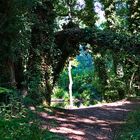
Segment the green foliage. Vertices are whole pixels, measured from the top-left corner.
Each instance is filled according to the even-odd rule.
[[[86,0],[85,3],[85,7],[78,12],[79,13],[78,17],[80,18],[78,19],[81,19],[83,23],[84,24],[89,27],[94,27],[97,19],[99,19],[97,17],[97,13],[95,13],[94,1],[88,0]]]
[[[59,140],[63,140],[65,139],[52,133],[47,130],[43,130],[41,127],[42,121],[37,114],[37,113],[30,110],[26,108],[22,104],[18,99],[17,97],[13,97],[11,100],[11,102],[7,105],[0,106],[0,139],[3,140],[13,140],[17,139],[26,140],[49,140],[53,139],[56,140],[61,139]]]
[[[93,87],[93,77],[90,75],[93,75],[93,71],[87,68],[88,69],[82,69],[82,70],[79,68],[75,68],[72,70],[73,86],[73,97],[75,106],[79,106],[78,107],[81,105],[87,106],[95,104],[99,101],[101,101],[101,96],[100,92],[95,88],[97,87]],[[67,69],[65,67],[65,69],[62,73],[60,77],[58,82],[58,86],[56,87],[55,87],[53,96],[51,97],[55,99],[55,98],[64,99],[64,102],[57,104],[58,107],[60,104],[61,108],[62,106],[65,107],[68,105],[69,105],[69,95],[68,90],[69,82]],[[56,104],[54,105],[55,106],[57,105]]]
[[[54,91],[54,95],[53,96],[60,99],[62,98],[65,99],[67,98],[67,93],[68,92],[64,91],[65,90],[59,87],[55,87]]]
[[[30,119],[31,122],[29,122],[29,118],[25,118],[15,119],[15,118],[8,120],[6,120],[2,118],[0,118],[1,119],[0,122],[0,139],[5,140],[21,139],[22,140],[49,140],[53,139],[56,140],[61,139],[59,140],[64,140],[63,138],[56,135],[46,130],[41,130],[37,124],[37,122],[35,122]]]
[[[57,103],[53,102],[55,103],[52,102],[52,106],[59,107],[65,107],[69,104],[68,100],[69,102],[69,96],[68,91],[67,91],[63,88],[58,86],[54,88],[53,92],[54,94],[52,96],[53,99],[62,99],[63,101],[59,103],[55,102]]]
[[[114,76],[116,75],[110,75],[109,83],[108,84],[105,89],[105,100],[108,101],[114,101],[122,99],[126,96],[128,91],[127,90],[125,82],[124,83],[123,79],[116,77]]]
[[[80,101],[83,105],[87,105],[87,106],[95,103],[94,102],[94,101],[99,100],[100,100],[100,93],[95,89],[97,88],[93,86],[93,77],[90,75],[93,75],[93,71],[91,70],[84,70],[78,73],[76,72],[73,73],[73,83],[74,81],[73,88],[73,94],[74,98],[80,100]]]
[[[131,112],[127,120],[125,125],[123,126],[121,130],[118,134],[118,138],[117,136],[116,140],[120,139],[118,140],[139,140],[140,138],[140,110],[138,110],[136,111],[132,113]]]
[[[11,93],[13,91],[11,89],[7,89],[7,88],[0,87],[0,94],[3,93]]]

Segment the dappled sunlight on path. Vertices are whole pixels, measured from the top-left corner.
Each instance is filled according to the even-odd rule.
[[[120,126],[124,123],[127,116],[128,112],[130,112],[140,105],[139,101],[132,102],[123,100],[118,102],[106,104],[99,105],[95,105],[95,107],[91,107],[85,108],[66,110],[67,109],[54,109],[55,115],[48,115],[48,114],[44,112],[40,113],[41,116],[45,121],[47,124],[50,120],[54,120],[58,123],[57,127],[51,127],[49,131],[54,132],[60,134],[68,139],[75,140],[113,140]],[[45,128],[45,123],[44,126]]]

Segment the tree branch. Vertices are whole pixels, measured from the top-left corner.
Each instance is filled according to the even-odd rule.
[[[64,51],[61,47],[61,44],[63,44],[63,42],[67,40],[70,44],[85,43],[87,43],[93,46],[93,50],[99,50],[110,49],[114,51],[119,51],[123,50],[126,51],[131,54],[139,54],[140,52],[140,45],[139,36],[132,35],[132,36],[125,34],[121,33],[117,33],[110,30],[100,30],[87,28],[83,29],[77,28],[71,28],[69,29],[65,29],[61,31],[55,33],[56,43],[60,48],[61,49]]]

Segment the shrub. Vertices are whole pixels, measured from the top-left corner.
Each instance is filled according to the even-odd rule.
[[[119,137],[118,135],[116,140],[140,140],[140,110],[138,110],[130,114],[127,120],[125,125],[123,126],[121,131],[120,132]]]
[[[8,104],[9,102],[10,95],[12,94],[12,90],[6,88],[0,87],[0,104],[4,104],[2,103]]]

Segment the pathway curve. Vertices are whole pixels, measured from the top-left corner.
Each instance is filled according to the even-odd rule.
[[[133,111],[136,107],[140,106],[140,102],[139,100],[133,101],[124,100],[113,103],[98,105],[97,105],[93,107],[84,108],[67,110],[63,109],[56,109],[54,110],[55,114],[53,115],[48,115],[47,113],[43,112],[42,111],[41,115],[47,123],[49,120],[53,120],[57,121],[58,125],[57,127],[51,127],[49,128],[51,132],[54,132],[59,134],[71,140],[113,140],[115,137],[120,126],[124,123],[129,111],[130,112]]]

